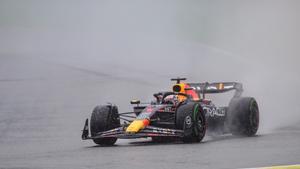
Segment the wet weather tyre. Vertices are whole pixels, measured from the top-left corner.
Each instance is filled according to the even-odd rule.
[[[176,113],[176,128],[184,131],[184,134],[182,138],[182,141],[186,143],[199,142],[204,138],[206,131],[206,121],[205,116],[201,107],[199,103],[191,102],[189,103],[183,104],[178,107]]]
[[[105,105],[103,106],[99,106],[95,107],[92,113],[91,118],[90,125],[91,135],[92,137],[96,135],[99,132],[106,131],[111,129],[116,128],[120,126],[120,121],[118,113],[118,109],[117,106],[113,105]],[[115,143],[117,140],[117,138],[111,138],[107,137],[109,138],[99,138],[93,139],[94,143],[104,146],[109,146],[115,144]]]
[[[233,135],[244,136],[254,136],[256,133],[258,129],[259,125],[259,110],[258,105],[255,99],[251,97],[242,97],[240,98],[233,98],[230,103],[228,108],[228,112],[229,128],[231,132]]]

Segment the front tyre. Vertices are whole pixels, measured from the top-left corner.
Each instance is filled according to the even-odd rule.
[[[120,126],[120,121],[118,113],[118,109],[117,106],[113,105],[105,105],[103,106],[99,106],[95,107],[92,113],[90,123],[91,135],[92,137],[97,135],[98,132],[101,132],[106,131],[111,129],[116,128]],[[99,138],[93,139],[94,143],[104,146],[109,146],[115,144],[115,143],[117,140],[117,138],[111,138],[107,137],[109,138]]]
[[[259,125],[259,110],[258,105],[255,99],[251,97],[242,97],[240,98],[233,98],[230,103],[228,109],[228,114],[229,126],[230,130],[233,135],[246,136],[254,136],[256,133],[258,129]]]
[[[183,104],[179,106],[176,112],[176,128],[184,131],[184,135],[182,139],[183,142],[188,143],[195,142],[199,142],[204,138],[206,131],[206,120],[203,112],[201,107],[199,103],[191,102],[189,103]]]

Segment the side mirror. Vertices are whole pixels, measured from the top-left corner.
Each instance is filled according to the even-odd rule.
[[[136,105],[140,104],[140,100],[131,100],[130,103],[133,104],[138,104]]]

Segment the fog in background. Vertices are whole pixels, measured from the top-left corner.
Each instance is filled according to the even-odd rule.
[[[135,98],[145,101],[152,99],[152,93],[171,89],[170,78],[179,76],[186,77],[193,82],[236,81],[244,84],[244,96],[254,96],[259,103],[261,115],[260,133],[268,132],[300,121],[299,89],[300,83],[299,73],[300,35],[300,1],[293,0],[215,1],[210,0],[202,1],[138,1],[76,1],[34,1],[0,0],[0,85],[1,127],[3,131],[14,131],[22,129],[38,139],[45,137],[54,138],[58,135],[62,137],[69,134],[75,139],[79,134],[85,118],[90,116],[90,112],[95,105],[109,101],[119,105],[121,112],[130,110],[129,100]],[[218,99],[212,96],[220,104],[228,104],[225,98]],[[6,136],[18,138],[26,137],[7,132]],[[17,114],[17,118],[11,118],[12,114]],[[36,125],[39,120],[43,125]],[[53,132],[50,136],[44,133]]]

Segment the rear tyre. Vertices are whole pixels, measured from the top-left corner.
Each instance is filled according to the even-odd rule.
[[[92,113],[91,118],[90,124],[91,134],[92,137],[97,135],[98,132],[101,132],[106,131],[111,129],[116,128],[120,126],[120,121],[118,113],[118,109],[117,106],[113,105],[106,105],[102,106],[99,106],[95,107]],[[115,143],[117,140],[117,138],[96,138],[98,139],[93,139],[94,143],[105,146],[109,146],[115,144]]]
[[[192,102],[184,104],[180,106],[179,106],[176,112],[176,128],[184,131],[184,135],[182,139],[183,142],[188,143],[195,142],[199,142],[204,138],[206,131],[206,120],[203,112],[201,107],[198,103]]]
[[[233,135],[244,136],[254,136],[256,133],[258,129],[259,125],[259,112],[258,105],[255,99],[251,97],[242,97],[240,98],[233,98],[230,103],[228,108],[228,112],[229,128],[231,132]]]

